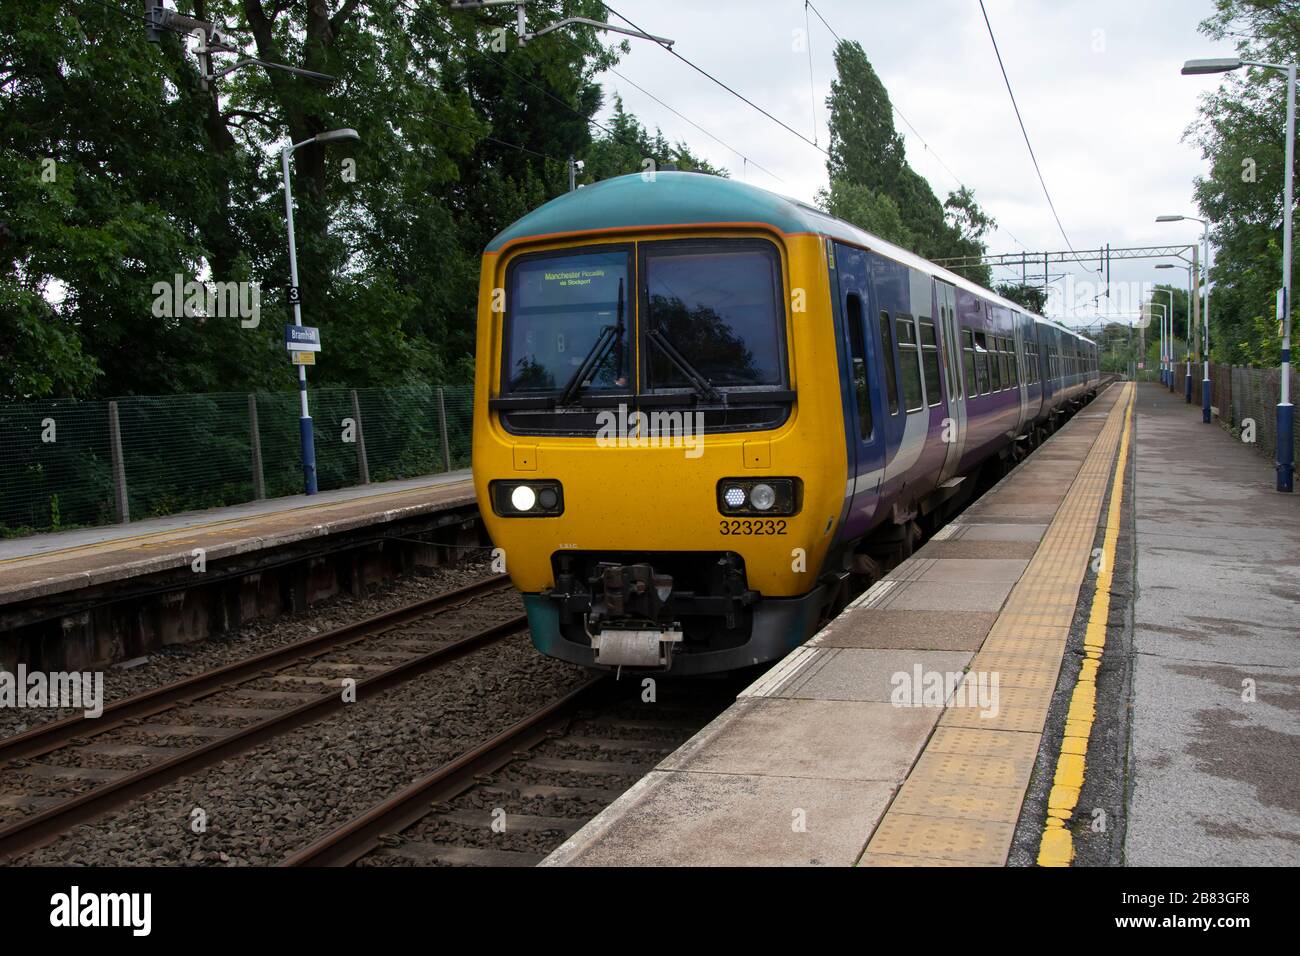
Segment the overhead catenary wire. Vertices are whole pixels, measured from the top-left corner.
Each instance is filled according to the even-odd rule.
[[[679,53],[671,46],[658,40],[654,40],[658,45],[702,75],[775,123],[808,145],[829,156],[827,150],[808,138],[780,119],[701,67]],[[645,35],[651,37],[645,30],[606,3],[605,7],[612,14],[622,20],[634,29]]]
[[[1029,137],[1010,82],[985,5],[983,0],[979,0],[980,7],[1002,76],[1030,157],[1051,213],[1066,244],[1080,265],[1084,265],[1065,230],[1048,189]]]
[[[805,0],[805,44],[808,56],[810,87],[810,97],[812,125],[814,136],[814,144],[818,144],[818,127],[816,107],[816,94],[811,45],[811,32],[809,16],[809,8],[812,4]]]

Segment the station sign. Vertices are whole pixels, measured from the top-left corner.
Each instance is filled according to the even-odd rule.
[[[293,351],[288,354],[290,354],[293,365],[314,366],[316,363],[315,358],[317,353],[309,351]]]
[[[321,341],[319,329],[315,327],[300,326],[289,324],[285,326],[285,348],[291,352],[321,352]]]

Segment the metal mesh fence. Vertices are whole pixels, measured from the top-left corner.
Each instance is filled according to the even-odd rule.
[[[1276,407],[1280,396],[1280,370],[1276,368],[1258,368],[1217,364],[1212,363],[1210,367],[1212,412],[1221,425],[1239,435],[1243,434],[1243,426],[1248,420],[1253,423],[1254,447],[1268,459],[1277,459]],[[1201,407],[1201,395],[1203,368],[1200,364],[1192,363],[1192,404],[1198,411]],[[1183,396],[1185,366],[1180,364],[1177,368],[1176,392]],[[1291,392],[1294,400],[1300,380],[1293,369],[1291,376]],[[1300,459],[1300,434],[1296,441],[1296,457]]]
[[[7,536],[150,517],[302,492],[298,393],[282,393],[137,396],[101,401],[56,400],[0,405],[0,535]],[[413,387],[311,390],[319,489],[324,490],[429,474],[468,465],[471,451],[472,388]]]

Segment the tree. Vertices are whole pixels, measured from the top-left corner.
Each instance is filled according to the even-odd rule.
[[[331,84],[257,66],[236,70],[204,92],[187,39],[170,33],[149,44],[136,2],[34,0],[0,7],[0,346],[0,399],[292,388],[279,327],[289,318],[287,253],[278,146],[342,125],[358,129],[362,142],[344,147],[304,146],[291,159],[304,320],[321,328],[325,349],[312,377],[317,384],[358,385],[467,381],[472,368],[479,258],[486,241],[509,222],[567,188],[564,159],[592,148],[590,121],[602,103],[594,75],[617,58],[591,28],[570,29],[522,47],[514,39],[513,10],[455,14],[434,0],[379,3],[372,0],[180,0],[181,12],[220,23],[247,55],[333,75]],[[259,284],[261,321],[251,329],[231,319],[154,315],[154,284],[182,278]],[[597,0],[547,0],[527,7],[532,27],[565,16],[607,17]]]
[[[654,169],[674,168],[679,171],[698,172],[727,177],[727,170],[712,165],[695,155],[685,143],[670,144],[657,128],[653,136],[632,114],[625,110],[621,97],[615,95],[612,119],[601,124],[609,131],[600,133],[579,156],[586,164],[578,179],[579,184],[589,184],[615,176],[649,171],[647,160],[652,160]]]
[[[893,110],[888,93],[858,42],[840,41],[835,53],[837,73],[828,99],[830,138],[827,166],[829,186],[818,194],[818,203],[829,212],[880,235],[930,259],[983,255],[986,248],[980,239],[996,224],[979,206],[970,188],[962,186],[941,203],[927,182],[907,162],[904,143],[893,122]],[[968,277],[987,286],[991,279],[989,267],[982,266],[964,271]]]
[[[1042,315],[1046,304],[1047,295],[1044,289],[1040,286],[1016,283],[1003,283],[995,286],[994,291],[999,295],[1022,306],[1033,313]]]
[[[1195,180],[1196,201],[1204,217],[1211,222],[1216,254],[1211,274],[1214,285],[1211,346],[1215,360],[1236,363],[1274,365],[1280,359],[1280,341],[1275,314],[1275,293],[1280,284],[1281,232],[1284,169],[1285,81],[1277,71],[1250,70],[1230,74],[1216,90],[1203,96],[1199,118],[1186,132],[1209,163],[1208,174]],[[1300,56],[1300,22],[1293,5],[1266,0],[1217,0],[1215,13],[1200,25],[1201,32],[1218,41],[1235,35],[1238,53],[1245,59],[1277,63],[1295,62]]]

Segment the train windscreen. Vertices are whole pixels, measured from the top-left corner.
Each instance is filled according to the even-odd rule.
[[[771,244],[741,240],[717,240],[708,242],[686,241],[649,244],[644,250],[645,326],[663,337],[650,342],[645,363],[647,389],[690,388],[693,370],[716,387],[781,386],[784,381],[783,335],[784,327],[779,261]],[[691,368],[683,369],[670,353],[671,349],[688,359]],[[661,348],[655,343],[666,340],[668,347]]]
[[[625,389],[629,387],[629,342],[632,327],[631,316],[630,251],[624,247],[606,251],[587,251],[524,257],[512,263],[508,285],[505,376],[509,393],[547,392],[565,389],[604,336],[611,340],[598,349],[598,364],[583,378],[587,388]]]

